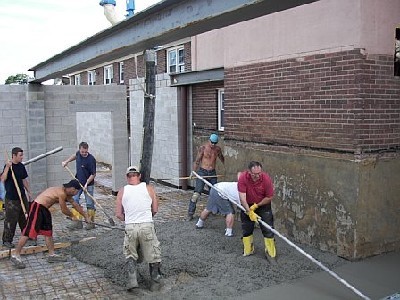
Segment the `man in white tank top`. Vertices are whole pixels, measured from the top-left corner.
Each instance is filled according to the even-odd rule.
[[[161,260],[161,248],[155,232],[153,217],[158,212],[158,200],[154,188],[144,182],[141,182],[141,175],[139,169],[135,166],[129,166],[126,172],[127,184],[121,188],[117,194],[116,213],[116,217],[125,223],[125,235],[123,252],[126,258],[128,273],[127,289],[131,290],[138,287],[137,276],[137,261],[142,259],[149,263],[149,266],[152,283],[159,283],[161,278],[160,266]]]

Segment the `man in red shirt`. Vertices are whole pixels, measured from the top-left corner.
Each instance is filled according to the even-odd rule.
[[[246,212],[241,211],[242,232],[243,234],[244,256],[250,255],[254,253],[253,236],[254,226],[254,222],[257,221],[257,216],[261,217],[261,220],[273,227],[273,216],[271,208],[271,202],[274,195],[274,189],[272,180],[268,174],[262,171],[262,164],[256,161],[251,161],[248,166],[248,170],[243,172],[240,176],[238,182],[238,188],[241,205],[245,208]],[[274,261],[276,256],[276,250],[273,232],[261,226],[262,233],[264,237],[265,249],[265,256],[272,261]]]

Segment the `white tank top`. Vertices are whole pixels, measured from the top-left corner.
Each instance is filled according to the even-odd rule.
[[[143,223],[148,222],[153,222],[152,214],[151,209],[152,199],[149,194],[145,182],[143,182],[137,185],[128,185],[124,186],[124,191],[122,199],[122,205],[124,209],[125,217],[125,224]]]

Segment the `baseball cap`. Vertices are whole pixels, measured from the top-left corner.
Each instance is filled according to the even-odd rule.
[[[213,133],[212,135],[211,133],[209,140],[210,138],[211,143],[216,144],[217,144],[219,139],[218,135]]]
[[[81,188],[80,184],[79,184],[78,180],[72,180],[67,183],[63,184],[64,187],[67,188],[73,187],[74,188],[77,190],[80,190]]]
[[[132,166],[128,167],[126,171],[126,175],[128,175],[130,173],[140,173],[140,171],[138,167],[136,166]]]

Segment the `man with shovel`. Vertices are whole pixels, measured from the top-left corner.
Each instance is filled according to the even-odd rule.
[[[88,150],[89,146],[86,142],[81,142],[79,145],[79,150],[73,155],[66,160],[62,162],[62,166],[65,167],[67,166],[69,162],[76,160],[76,177],[84,188],[92,197],[84,193],[85,196],[87,212],[92,222],[86,225],[86,229],[89,230],[96,228],[94,224],[96,210],[94,202],[92,198],[94,193],[94,179],[96,175],[96,160],[92,154],[90,154]],[[71,209],[73,216],[73,222],[68,228],[72,230],[82,229],[83,227],[80,215],[75,208]],[[78,194],[74,196],[74,201],[79,205],[80,201],[80,197],[84,190],[80,187]]]
[[[8,159],[1,175],[1,179],[4,183],[6,192],[4,206],[5,210],[4,229],[2,238],[4,246],[8,248],[14,248],[15,246],[12,242],[15,235],[16,227],[18,223],[21,230],[26,226],[26,215],[28,208],[28,204],[31,194],[28,178],[28,174],[25,167],[22,163],[23,157],[23,150],[19,147],[14,147],[12,150],[12,156],[11,161]]]
[[[59,203],[62,213],[72,218],[73,214],[67,207],[66,202],[69,202],[80,215],[84,216],[86,222],[91,223],[89,216],[84,212],[80,205],[73,200],[72,196],[76,195],[81,188],[77,180],[72,180],[61,187],[51,187],[42,192],[35,200],[32,204],[28,217],[27,224],[23,230],[21,237],[15,251],[11,257],[11,261],[17,269],[24,269],[25,265],[22,261],[20,255],[22,249],[28,240],[29,238],[36,239],[38,235],[43,235],[48,249],[48,256],[47,261],[50,263],[66,261],[66,258],[55,254],[54,249],[54,244],[52,236],[52,217],[49,208],[56,203]]]
[[[137,276],[137,262],[143,258],[149,265],[151,280],[151,289],[153,290],[160,283],[161,275],[160,269],[161,259],[161,251],[160,244],[157,238],[154,226],[153,217],[158,211],[158,201],[153,187],[141,181],[141,175],[139,169],[135,166],[131,166],[126,170],[127,185],[121,188],[117,194],[116,213],[116,217],[125,223],[125,234],[123,252],[126,258],[126,262],[128,271],[128,280],[127,287],[128,291],[138,287]]]

